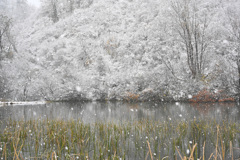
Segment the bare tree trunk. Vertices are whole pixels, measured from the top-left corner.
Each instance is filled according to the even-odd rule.
[[[59,21],[58,13],[57,6],[57,0],[51,0],[53,12],[52,18],[54,23],[57,23],[55,22]]]
[[[73,0],[69,0],[69,9],[71,13],[73,12],[74,8],[73,6],[74,4],[73,5],[74,1]]]

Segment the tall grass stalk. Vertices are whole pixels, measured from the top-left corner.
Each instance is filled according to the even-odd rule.
[[[240,153],[234,148],[239,147],[237,142],[233,148],[233,141],[239,138],[240,128],[240,124],[230,122],[218,123],[214,121],[196,120],[188,122],[183,121],[178,122],[168,121],[164,122],[145,119],[140,121],[116,123],[97,122],[93,124],[86,124],[79,120],[71,120],[67,121],[59,120],[44,120],[16,121],[10,120],[3,126],[6,126],[4,130],[0,131],[0,144],[2,148],[0,155],[1,159],[11,159],[20,160],[29,158],[36,159],[103,159],[158,159],[177,159],[180,157],[181,160],[198,158],[204,160],[208,157],[210,160],[213,156],[215,159],[219,158],[224,160],[227,157],[235,158],[234,154],[239,155]]]

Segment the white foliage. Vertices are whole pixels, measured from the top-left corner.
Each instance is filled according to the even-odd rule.
[[[43,98],[53,100],[84,99],[123,99],[128,93],[141,94],[146,95],[150,93],[156,94],[159,99],[166,98],[170,96],[178,100],[182,98],[190,98],[190,92],[194,92],[200,86],[206,85],[205,82],[199,82],[194,85],[195,81],[189,80],[186,57],[179,43],[174,36],[171,29],[172,22],[169,14],[170,6],[167,0],[97,0],[88,5],[86,0],[81,8],[74,2],[74,11],[69,13],[67,0],[57,4],[58,10],[59,21],[54,23],[48,13],[49,9],[48,2],[44,3],[43,8],[34,14],[22,24],[14,27],[17,34],[17,47],[20,54],[16,54],[10,64],[4,63],[3,67],[12,71],[7,74],[9,81],[9,87],[13,90],[12,97],[17,97],[20,99],[39,99]],[[214,60],[215,53],[211,54],[207,53],[205,73],[210,73],[214,72],[214,65],[218,63],[219,59]],[[207,12],[209,11],[207,6],[213,7],[217,3],[209,1],[209,3],[203,3]],[[219,23],[219,17],[213,15],[214,23]],[[224,38],[223,42],[227,45],[230,42]],[[216,31],[213,38],[218,36]],[[218,8],[215,6],[216,13]]]

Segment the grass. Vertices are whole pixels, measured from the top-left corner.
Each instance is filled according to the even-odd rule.
[[[76,160],[74,159],[89,160],[93,159],[102,160],[109,159],[113,160],[136,159],[151,159],[149,160],[162,159],[180,159],[184,160],[189,159],[219,159],[223,160],[228,159],[234,159],[239,156],[240,130],[240,124],[232,122],[224,122],[218,123],[215,121],[198,120],[193,120],[189,122],[182,121],[178,122],[167,121],[163,122],[144,119],[144,120],[132,122],[123,122],[118,124],[114,123],[107,123],[97,122],[93,124],[86,124],[79,120],[70,120],[66,121],[60,120],[41,120],[19,121],[10,120],[6,123],[1,123],[0,128],[6,128],[0,132],[0,158],[5,159],[12,159],[16,160],[29,159],[61,159]]]

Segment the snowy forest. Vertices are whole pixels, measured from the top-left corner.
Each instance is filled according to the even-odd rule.
[[[239,94],[240,78],[240,0],[234,0],[42,0],[39,9],[29,5],[26,0],[0,0],[0,101],[8,100],[23,101],[40,100],[59,101],[82,100],[135,100],[146,101],[150,100],[169,101],[185,101],[202,94],[210,101],[219,100],[236,100]]]

